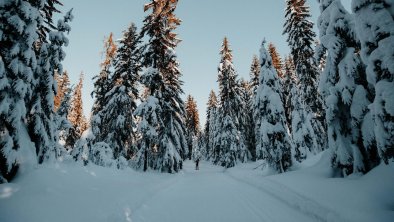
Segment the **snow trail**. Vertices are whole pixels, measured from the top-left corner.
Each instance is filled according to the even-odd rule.
[[[316,218],[295,209],[269,194],[233,179],[223,172],[223,168],[203,164],[199,171],[195,171],[193,163],[189,161],[184,164],[185,168],[182,174],[179,175],[180,179],[169,187],[158,192],[155,197],[151,198],[141,207],[135,211],[131,212],[132,221],[139,221],[143,222],[154,221],[187,221],[191,222],[198,221],[246,221],[251,222],[256,221],[316,221]]]
[[[228,176],[235,180],[245,184],[261,191],[265,193],[270,195],[283,203],[296,210],[304,213],[312,217],[317,221],[334,222],[347,221],[340,217],[339,214],[332,210],[315,201],[300,194],[292,190],[287,186],[267,178],[266,178],[258,184],[238,177],[230,173],[227,173]]]

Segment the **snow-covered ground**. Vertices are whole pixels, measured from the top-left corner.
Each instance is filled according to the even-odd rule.
[[[130,169],[118,170],[93,166],[81,167],[73,164],[45,165],[16,179],[13,183],[0,185],[0,222],[16,222],[93,221],[97,222],[106,221],[227,221],[383,221],[394,221],[394,165],[381,165],[365,176],[344,178],[332,178],[328,165],[329,159],[327,153],[308,160],[291,172],[280,175],[267,176],[269,172],[261,170],[258,163],[243,164],[228,170],[203,162],[199,171],[194,170],[193,162],[185,162],[183,172],[176,174],[164,174],[153,172],[146,173],[136,172]]]

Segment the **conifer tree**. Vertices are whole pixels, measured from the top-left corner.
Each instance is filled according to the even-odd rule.
[[[42,8],[42,4],[32,5],[29,1],[21,0],[19,1],[2,1],[0,4],[0,93],[0,130],[1,134],[0,139],[0,178],[11,180],[17,171],[20,159],[18,152],[22,147],[22,141],[21,132],[26,128],[25,124],[28,104],[32,95],[34,74],[37,64],[34,43],[39,39],[36,31],[41,22],[41,18],[39,12]]]
[[[55,72],[55,81],[56,79],[57,90],[56,95],[54,101],[54,109],[56,112],[59,108],[63,100],[65,95],[70,89],[70,82],[68,74],[68,73],[66,70],[60,75],[58,71]]]
[[[254,102],[254,112],[256,141],[256,155],[257,159],[266,159],[268,162],[271,168],[281,173],[287,171],[292,164],[291,153],[291,142],[287,132],[285,115],[281,97],[280,82],[270,56],[265,47],[265,39],[260,50],[260,61],[261,67],[260,78],[260,82]]]
[[[255,96],[259,83],[260,66],[258,57],[255,55],[254,54],[250,70],[250,78],[251,84],[250,82],[251,91],[253,92],[253,96]]]
[[[220,91],[220,106],[223,116],[228,115],[232,118],[235,124],[238,125],[239,123],[237,118],[239,112],[243,108],[240,106],[241,100],[240,95],[240,91],[238,81],[238,76],[235,70],[232,60],[232,51],[229,44],[228,39],[225,37],[223,41],[222,47],[220,52],[221,56],[221,60],[220,64],[218,68],[218,79]]]
[[[148,96],[137,108],[134,115],[140,116],[140,120],[138,126],[137,131],[140,135],[139,148],[135,159],[136,159],[134,164],[137,169],[142,169],[146,171],[150,168],[157,169],[161,166],[157,166],[157,155],[159,152],[159,146],[158,148],[159,140],[159,118],[162,112],[158,99],[152,96]],[[141,81],[141,83],[145,84],[145,81],[150,83],[151,83],[149,77],[145,80],[143,74]],[[160,77],[160,75],[154,74]]]
[[[284,67],[284,74],[282,82],[282,87],[283,103],[287,122],[290,132],[292,132],[291,124],[292,122],[292,117],[291,119],[293,107],[292,106],[292,89],[296,87],[297,78],[295,72],[295,67],[292,59],[291,56],[289,56],[285,58]]]
[[[199,116],[197,108],[197,104],[193,97],[190,95],[188,95],[186,101],[185,107],[186,113],[185,122],[186,126],[187,138],[189,153],[189,158],[191,161],[192,155],[193,137],[197,137],[200,133],[199,122]]]
[[[318,142],[318,135],[316,135],[311,122],[309,115],[306,111],[305,105],[303,100],[298,96],[300,93],[300,85],[296,82],[291,89],[290,95],[291,99],[291,122],[288,124],[291,125],[291,131],[293,146],[293,151],[292,153],[295,159],[299,162],[301,162],[307,158],[310,154],[314,155],[321,151]]]
[[[312,125],[315,135],[319,135],[318,142],[319,147],[316,149],[320,150],[324,149],[326,142],[326,134],[324,117],[325,115],[322,103],[322,98],[318,90],[319,71],[316,60],[314,58],[314,51],[312,47],[315,41],[314,39],[316,35],[313,29],[313,23],[307,19],[311,17],[308,4],[306,6],[306,0],[286,0],[285,16],[286,20],[283,33],[288,35],[287,40],[296,69],[296,73],[298,81],[299,95],[304,103],[308,114],[308,118]]]
[[[376,158],[367,155],[367,151],[363,145],[362,130],[363,124],[370,123],[368,112],[368,107],[370,103],[371,94],[368,89],[368,85],[364,66],[360,57],[360,43],[356,36],[354,22],[354,17],[347,12],[339,0],[321,0],[320,3],[321,14],[319,18],[319,26],[321,43],[327,52],[326,66],[322,74],[320,82],[320,89],[325,99],[326,109],[326,118],[328,129],[328,144],[332,152],[332,165],[335,169],[339,169],[344,176],[357,172],[365,172],[369,170],[371,160]],[[368,153],[376,153],[376,146],[371,146]],[[370,143],[374,139],[366,138]]]
[[[210,115],[209,132],[209,138],[210,146],[208,152],[208,160],[209,158],[212,162],[216,162],[215,161],[219,155],[219,150],[217,147],[218,143],[219,143],[218,139],[220,132],[220,124],[222,120],[219,117],[219,107],[216,107],[211,109]]]
[[[68,115],[68,119],[69,119],[73,126],[73,135],[70,142],[72,144],[76,143],[75,142],[82,134],[87,128],[87,121],[84,115],[83,110],[82,94],[83,80],[83,73],[81,73],[77,86],[75,87],[71,101],[71,107]]]
[[[94,103],[92,109],[92,130],[96,141],[104,141],[106,136],[110,133],[106,129],[103,125],[107,125],[103,121],[102,111],[108,102],[105,96],[110,90],[110,79],[113,72],[113,66],[114,60],[116,53],[116,46],[113,39],[113,35],[111,32],[109,36],[104,43],[104,50],[103,52],[104,56],[104,60],[101,64],[101,70],[99,75],[94,77],[94,90],[91,95],[95,97]]]
[[[387,164],[390,159],[394,159],[394,67],[394,59],[393,55],[394,41],[394,10],[393,12],[394,2],[391,0],[380,0],[374,1],[368,0],[356,1],[352,0],[352,8],[355,13],[356,32],[361,41],[361,57],[366,66],[366,71],[368,83],[373,86],[375,93],[371,107],[371,114],[374,121],[374,131],[376,138],[376,142],[381,159]]]
[[[312,48],[316,34],[313,30],[313,23],[307,19],[310,18],[309,6],[306,5],[306,0],[286,0],[286,8],[285,13],[286,21],[284,27],[284,34],[288,34],[287,42],[289,44],[296,69],[297,76],[300,81],[302,96],[308,106],[317,114],[322,111],[322,106],[319,100],[316,96],[319,95],[317,89],[317,80],[319,75],[315,60],[314,59],[314,52]]]
[[[56,112],[55,118],[56,134],[55,132],[56,140],[67,150],[73,149],[71,145],[66,142],[70,141],[69,137],[73,128],[73,127],[72,123],[67,119],[71,104],[72,89],[68,87],[68,89],[64,91],[64,94],[61,102]],[[60,151],[58,151],[59,153],[60,155]]]
[[[140,61],[141,59],[141,54],[139,45],[140,41],[136,26],[132,23],[124,33],[123,37],[118,44],[120,44],[114,59],[114,74],[110,77],[108,89],[110,91],[105,95],[104,100],[107,101],[100,113],[101,124],[99,124],[100,129],[95,131],[105,132],[106,135],[99,135],[99,138],[106,138],[99,142],[105,142],[113,149],[114,159],[117,160],[121,157],[125,157],[128,155],[134,155],[136,151],[135,145],[136,139],[134,131],[136,128],[136,120],[133,114],[137,106],[137,99],[139,99],[138,88],[139,73],[141,69]]]
[[[144,170],[151,168],[165,172],[177,172],[182,166],[183,159],[187,157],[188,149],[187,150],[186,132],[184,120],[185,113],[184,104],[180,96],[183,92],[181,87],[183,83],[180,79],[181,75],[175,51],[176,47],[180,41],[174,31],[181,22],[174,14],[178,1],[176,0],[155,0],[145,5],[144,11],[153,10],[144,20],[144,25],[142,29],[142,36],[147,36],[149,39],[143,57],[143,65],[146,69],[145,73],[141,76],[142,82],[149,90],[149,95],[148,99],[140,104],[136,111],[136,115],[140,117],[142,121],[139,127],[143,142],[140,151],[139,157],[144,158],[138,162],[144,162]],[[149,158],[148,153],[155,153],[157,154]],[[153,161],[148,162],[147,158]]]
[[[238,117],[240,124],[239,130],[240,130],[245,142],[245,146],[246,146],[248,150],[250,155],[249,154],[248,159],[252,159],[255,160],[255,150],[256,146],[255,141],[254,130],[253,111],[251,107],[253,106],[253,92],[251,88],[251,86],[249,82],[242,79],[241,78],[240,85],[242,104],[242,108],[241,112],[238,113]]]
[[[32,106],[28,120],[30,138],[35,144],[38,157],[38,162],[41,163],[47,160],[56,158],[57,151],[55,150],[56,144],[56,127],[54,124],[55,119],[54,106],[54,99],[56,91],[56,83],[54,80],[54,76],[56,71],[62,74],[63,70],[61,62],[65,58],[65,54],[62,48],[68,44],[68,40],[65,35],[71,29],[68,24],[73,18],[70,10],[61,21],[60,19],[56,30],[58,30],[49,32],[48,41],[41,44],[37,69],[34,76],[38,83],[34,86],[33,95],[31,102]]]
[[[102,109],[106,103],[105,99],[105,95],[108,91],[109,85],[109,80],[110,76],[113,71],[113,66],[114,60],[116,53],[117,48],[113,39],[113,33],[110,33],[109,37],[105,39],[104,44],[104,48],[103,52],[104,58],[103,62],[100,64],[101,70],[99,74],[93,78],[95,80],[94,85],[94,90],[91,95],[94,96],[95,100],[92,110],[92,115],[97,115]]]
[[[211,90],[207,104],[206,119],[206,121],[204,131],[207,156],[209,160],[212,156],[213,151],[212,151],[214,144],[214,130],[215,124],[214,126],[215,120],[215,114],[217,110],[218,106],[218,103],[217,98],[215,92]]]
[[[218,128],[217,132],[222,132],[216,135],[214,148],[215,152],[214,163],[226,167],[233,167],[238,161],[245,162],[247,159],[248,155],[243,136],[239,130],[240,124],[238,116],[242,111],[242,103],[240,86],[237,79],[237,75],[232,62],[232,51],[229,46],[227,38],[224,39],[220,53],[221,55],[221,61],[218,70],[218,79],[220,91],[220,106],[218,116],[222,121]]]
[[[283,78],[283,67],[282,60],[274,44],[273,43],[269,43],[268,46],[268,50],[272,59],[273,65],[276,70],[277,73],[280,78]]]
[[[190,158],[194,161],[201,161],[202,157],[204,156],[203,154],[203,150],[200,143],[199,138],[200,137],[194,136],[192,139],[192,158]]]

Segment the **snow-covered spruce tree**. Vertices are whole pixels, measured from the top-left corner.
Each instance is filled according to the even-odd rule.
[[[91,128],[88,128],[88,129],[84,131],[76,141],[73,148],[70,153],[74,160],[83,164],[83,165],[87,165],[89,162],[90,156],[89,156],[91,152],[94,145],[94,141],[95,137],[91,130]],[[102,147],[106,148],[103,146],[102,146]]]
[[[123,168],[124,166],[124,162],[126,161],[122,161],[121,164],[117,162],[114,158],[113,150],[107,143],[103,142],[99,142],[92,144],[92,145],[89,151],[88,158],[89,161],[96,165],[106,167],[112,167],[116,165],[117,168]]]
[[[316,34],[313,30],[313,23],[307,19],[311,16],[309,10],[309,6],[306,5],[306,0],[286,0],[286,4],[285,15],[286,21],[284,25],[284,30],[283,34],[288,34],[287,41],[291,50],[291,54],[294,60],[294,64],[296,65],[296,73],[301,85],[301,95],[306,102],[307,106],[311,108],[313,112],[319,115],[322,110],[322,106],[321,102],[318,98],[319,93],[317,89],[319,73],[314,58],[314,52],[312,48]]]
[[[221,122],[218,128],[218,135],[216,135],[214,163],[228,168],[234,166],[238,161],[245,162],[248,156],[246,147],[244,142],[244,138],[239,130],[240,125],[239,116],[242,111],[242,102],[240,86],[237,79],[237,75],[232,62],[232,51],[229,46],[227,38],[224,39],[220,53],[221,55],[221,61],[218,70],[218,79],[220,91],[220,103],[219,112],[217,118],[220,118]]]
[[[219,154],[219,148],[220,140],[219,136],[221,131],[220,126],[222,122],[222,119],[220,119],[219,110],[219,105],[215,108],[211,109],[211,113],[210,114],[211,116],[210,121],[209,138],[211,145],[211,147],[208,153],[208,159],[210,159],[213,163],[218,158]]]
[[[73,126],[70,132],[70,134],[67,141],[66,142],[66,146],[74,146],[75,142],[80,138],[82,134],[87,128],[88,124],[83,112],[82,94],[83,80],[83,73],[81,73],[78,84],[77,85],[74,90],[71,100],[71,106],[68,114],[68,118],[72,125]]]
[[[291,122],[288,124],[291,125],[291,134],[292,138],[293,146],[292,154],[297,161],[301,162],[307,158],[311,154],[316,154],[322,150],[317,149],[319,148],[318,139],[318,135],[316,135],[314,130],[310,119],[306,110],[304,102],[301,97],[297,96],[300,94],[300,85],[296,83],[291,89],[290,95],[291,101]]]
[[[224,167],[228,168],[232,167],[236,165],[238,161],[242,162],[246,162],[248,157],[247,152],[246,146],[242,143],[243,141],[241,138],[240,133],[234,123],[232,119],[229,115],[225,115],[221,121],[220,128],[220,133],[216,136],[217,142],[218,151],[218,155],[216,158],[214,163],[219,164]]]
[[[102,111],[108,102],[108,97],[105,96],[110,90],[110,79],[113,72],[113,66],[117,48],[113,39],[113,35],[111,32],[109,36],[104,42],[104,48],[103,52],[104,56],[104,60],[101,64],[101,70],[99,74],[93,78],[94,82],[94,89],[91,95],[95,98],[92,109],[92,116],[91,121],[92,131],[95,136],[96,142],[104,141],[106,137],[110,132],[108,132],[106,127],[103,127],[108,123],[104,123],[102,119]]]
[[[76,142],[73,149],[70,153],[72,157],[75,161],[80,163],[86,166],[91,163],[99,166],[108,167],[116,167],[121,169],[125,168],[128,164],[125,158],[120,158],[116,160],[114,158],[113,150],[107,143],[103,142],[95,142],[95,136],[93,133],[91,128],[89,128],[83,132],[81,136]]]
[[[293,146],[292,154],[295,160],[301,162],[307,158],[311,154],[316,154],[321,151],[324,138],[318,138],[321,136],[314,133],[324,131],[323,129],[316,131],[312,126],[321,126],[320,124],[316,124],[317,119],[314,119],[312,113],[308,113],[305,102],[302,97],[298,96],[301,94],[301,85],[295,74],[294,65],[290,57],[288,57],[285,63],[285,75],[282,81],[282,96],[287,124],[292,138]]]
[[[70,10],[64,17],[64,19],[59,20],[55,31],[49,32],[48,38],[48,42],[41,43],[40,52],[39,52],[37,69],[35,71],[34,77],[36,81],[34,87],[30,113],[28,119],[29,134],[31,139],[35,144],[38,157],[38,163],[42,163],[47,160],[57,158],[56,143],[56,130],[55,121],[54,100],[56,87],[56,83],[54,77],[56,71],[62,74],[63,70],[61,62],[65,57],[63,47],[68,45],[68,38],[64,35],[71,30],[69,23],[73,18]]]
[[[140,116],[140,120],[138,126],[137,131],[141,136],[139,143],[139,149],[136,156],[134,160],[134,167],[138,169],[142,169],[146,171],[150,168],[156,169],[158,158],[158,152],[159,136],[161,124],[161,120],[159,119],[162,111],[158,99],[152,96],[148,96],[137,108],[134,115]],[[156,73],[157,69],[151,69],[152,73],[149,75],[147,70],[144,75],[141,76],[141,83],[145,84],[145,82],[151,84],[153,83],[161,85],[163,84],[162,79],[160,79],[161,76]],[[151,80],[150,76],[154,78],[152,78]]]
[[[142,36],[147,36],[149,39],[143,57],[143,65],[146,70],[142,77],[143,83],[148,89],[150,97],[137,108],[136,113],[142,120],[139,129],[149,129],[147,130],[140,130],[142,140],[148,140],[143,142],[140,148],[144,153],[149,152],[154,153],[155,157],[144,170],[151,168],[164,172],[177,172],[182,166],[182,162],[188,153],[186,137],[186,130],[184,120],[185,113],[184,104],[180,96],[183,92],[181,87],[183,83],[180,79],[181,75],[175,49],[180,41],[174,31],[181,22],[174,14],[178,1],[176,0],[155,0],[145,5],[144,11],[153,10],[144,20],[144,25],[142,29]],[[153,111],[149,111],[151,105],[157,110],[152,118],[149,117]],[[146,161],[147,155],[138,155]],[[152,135],[158,139],[151,140]]]
[[[278,76],[272,63],[271,57],[265,47],[265,39],[260,50],[260,62],[261,66],[260,77],[260,82],[254,102],[254,112],[256,141],[256,155],[257,159],[266,159],[268,162],[270,167],[280,173],[287,171],[292,164],[291,153],[291,142],[287,131],[286,121],[281,96],[280,82]]]
[[[319,147],[315,148],[318,150],[322,150],[326,145],[326,137],[324,115],[325,117],[323,106],[322,99],[318,91],[319,70],[315,59],[313,47],[316,35],[313,29],[313,23],[307,19],[310,17],[309,6],[306,5],[306,0],[287,0],[286,3],[285,16],[286,20],[283,33],[288,35],[287,40],[291,50],[291,54],[296,68],[296,74],[299,81],[300,95],[299,95],[305,104],[305,110],[307,108],[308,118],[311,123],[316,135],[319,135],[318,141]]]
[[[296,83],[297,79],[295,72],[295,67],[293,61],[293,59],[289,56],[285,58],[284,65],[284,75],[282,81],[282,89],[283,103],[287,122],[290,132],[292,132],[291,126],[292,120],[291,115],[292,117],[292,109],[293,111],[292,102],[292,95],[291,93],[292,89],[296,87]]]
[[[203,133],[203,132],[200,131],[197,136],[197,144],[200,150],[201,156],[202,159],[207,160],[209,159],[209,155],[206,142],[205,137]]]
[[[201,161],[203,157],[203,148],[199,145],[201,145],[199,142],[199,138],[195,136],[192,139],[192,156],[191,154],[192,158],[190,158],[194,161],[200,160]]]
[[[253,92],[253,96],[255,96],[259,83],[260,66],[258,57],[255,55],[254,54],[250,70],[250,83],[251,91]]]
[[[37,65],[36,56],[34,49],[34,44],[38,39],[37,29],[42,20],[39,11],[42,7],[42,1],[33,6],[29,1],[21,0],[19,1],[1,1],[0,4],[0,101],[0,177],[10,181],[16,173],[21,159],[19,154],[23,141],[30,138],[22,138],[21,133],[26,127],[25,123],[26,119],[28,104],[32,95],[34,74]]]
[[[187,138],[189,153],[189,158],[191,161],[192,155],[193,141],[193,137],[197,137],[200,133],[199,118],[196,101],[194,99],[191,95],[188,95],[186,101],[185,107],[186,113],[185,120],[186,128]]]
[[[55,139],[63,148],[67,150],[71,150],[73,146],[69,146],[71,145],[66,142],[69,141],[68,137],[69,137],[73,126],[71,122],[69,121],[67,117],[70,109],[72,92],[71,88],[67,89],[69,90],[64,91],[64,94],[61,102],[55,114],[55,121],[56,131],[55,135],[57,138]],[[58,151],[59,155],[62,151],[61,147]]]
[[[276,70],[279,77],[282,78],[283,78],[283,63],[279,53],[278,52],[274,44],[273,43],[269,43],[268,46],[268,50],[272,59],[273,65]]]
[[[326,49],[327,53],[326,66],[321,76],[320,85],[320,90],[325,100],[326,110],[326,117],[328,133],[328,143],[329,147],[332,151],[332,164],[333,168],[341,170],[341,174],[346,176],[353,173],[369,171],[371,160],[376,157],[368,157],[367,153],[373,153],[376,147],[371,146],[369,152],[365,149],[362,136],[362,125],[366,122],[371,123],[366,119],[371,96],[366,79],[365,68],[360,57],[360,45],[355,32],[354,21],[354,16],[350,15],[341,4],[340,0],[321,0],[320,3],[321,14],[318,20],[321,44]],[[372,139],[364,138],[370,141]]]
[[[240,124],[239,130],[240,130],[243,136],[245,143],[246,146],[249,152],[247,152],[251,155],[247,158],[250,159],[255,160],[255,150],[256,146],[255,141],[254,130],[253,111],[251,107],[253,107],[253,92],[251,86],[249,82],[242,79],[241,79],[240,83],[240,87],[242,102],[242,110],[239,114],[238,112],[238,117]]]
[[[352,0],[352,8],[355,14],[356,34],[360,38],[361,46],[361,56],[362,60],[366,65],[366,71],[368,83],[372,85],[375,91],[375,95],[371,107],[371,114],[374,121],[374,128],[379,155],[384,162],[388,163],[389,159],[394,159],[394,53],[394,0],[377,0],[373,1],[369,0]]]
[[[55,95],[54,104],[54,109],[56,112],[59,108],[63,100],[66,93],[70,91],[70,82],[69,78],[68,73],[65,69],[61,75],[60,75],[58,71],[55,72],[55,77],[57,88],[56,97]]]
[[[132,23],[124,33],[122,38],[119,42],[119,46],[114,61],[114,73],[110,78],[108,88],[109,92],[105,95],[104,100],[106,103],[100,112],[101,125],[100,123],[98,132],[106,132],[106,135],[98,136],[105,139],[100,142],[105,142],[113,149],[114,159],[116,160],[122,157],[128,158],[136,153],[136,136],[134,131],[137,125],[136,120],[133,114],[137,106],[137,101],[139,98],[138,89],[139,73],[141,70],[141,54],[139,45],[141,41],[137,32],[136,26]]]
[[[207,104],[206,117],[206,122],[204,128],[204,134],[206,147],[207,159],[210,159],[212,153],[213,143],[213,127],[215,127],[210,124],[214,122],[214,116],[217,109],[218,103],[217,98],[215,93],[212,89],[211,91],[208,100]]]

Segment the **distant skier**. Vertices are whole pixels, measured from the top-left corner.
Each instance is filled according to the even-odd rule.
[[[199,163],[200,159],[198,157],[195,162],[196,164],[196,170],[199,170]]]

